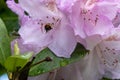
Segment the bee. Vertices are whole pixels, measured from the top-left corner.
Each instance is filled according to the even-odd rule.
[[[49,24],[46,24],[44,28],[45,28],[46,32],[50,31],[52,28],[53,27]]]

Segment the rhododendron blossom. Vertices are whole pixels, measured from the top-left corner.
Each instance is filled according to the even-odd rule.
[[[18,0],[18,3],[15,3],[14,0],[7,0],[7,4],[10,9],[16,13],[19,17],[20,22],[20,26],[21,26],[18,32],[20,35],[20,37],[12,42],[12,47],[15,41],[17,41],[22,53],[30,51],[34,51],[36,54],[47,47],[59,57],[64,57],[69,58],[76,46],[77,42],[78,42],[84,46],[89,51],[87,55],[77,63],[68,66],[55,71],[54,79],[57,80],[65,79],[66,80],[98,80],[102,78],[103,76],[114,79],[119,79],[120,77],[120,23],[120,0]],[[70,71],[68,70],[73,69]],[[71,75],[70,77],[68,76]]]
[[[120,50],[120,29],[118,28],[112,30],[108,37],[105,38],[107,39],[104,39],[97,44],[93,49],[94,50],[89,51],[88,53],[83,59],[76,63],[63,68],[59,69],[55,75],[56,75],[56,79],[59,80],[62,78],[62,79],[66,79],[73,80],[74,77],[75,79],[76,80],[100,80],[103,78],[101,77],[106,77],[112,79],[120,79],[120,52],[119,54]],[[74,75],[73,78],[67,77],[65,77],[69,75]],[[94,38],[98,38],[96,37],[94,36]],[[92,40],[88,41],[91,42],[91,41]]]
[[[15,4],[19,4],[20,8],[22,8],[27,14],[28,15],[24,14],[24,15],[29,16],[29,20],[28,18],[26,21],[23,19],[21,20],[24,20],[24,24],[22,24],[20,29],[19,30],[20,37],[22,38],[23,42],[23,44],[27,44],[36,45],[38,52],[42,49],[46,47],[49,47],[57,56],[62,57],[70,57],[70,56],[74,49],[76,45],[76,42],[75,37],[73,33],[73,31],[70,24],[64,15],[58,10],[54,0],[48,0],[44,1],[40,0],[31,0],[33,1],[25,0],[20,0],[18,1],[20,2]],[[13,11],[15,11],[17,7],[15,8],[16,7],[12,8],[11,6],[9,7],[13,9]],[[11,1],[8,0],[7,4],[8,3],[9,5]],[[11,5],[13,5],[12,3]]]
[[[120,52],[119,54],[120,50],[120,29],[113,29],[113,30],[110,35],[110,36],[105,39],[96,45],[93,50],[89,52],[89,53],[84,59],[81,63],[81,65],[83,65],[85,66],[81,68],[81,71],[84,79],[86,80],[90,79],[88,80],[99,80],[103,76],[114,79],[119,79],[120,77]]]
[[[72,26],[74,30],[76,36],[77,35],[79,37],[78,39],[80,43],[83,43],[81,44],[85,45],[82,41],[81,39],[84,39],[88,37],[96,35],[101,36],[106,35],[104,34],[109,34],[109,30],[110,32],[114,26],[113,25],[112,21],[115,17],[119,9],[118,4],[118,2],[117,1],[111,2],[113,1],[103,0],[71,0],[71,4],[68,5],[70,5],[69,7],[65,5],[65,1],[67,5],[67,3],[68,1],[57,0],[59,3],[59,8],[63,11],[67,11],[69,12],[65,12],[68,17],[73,25]],[[66,8],[68,8],[72,11],[70,11]],[[62,4],[63,2],[64,4],[64,5]]]

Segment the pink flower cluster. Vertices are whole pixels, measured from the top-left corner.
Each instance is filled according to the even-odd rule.
[[[114,79],[116,78],[120,78],[120,24],[120,0],[18,0],[18,3],[15,3],[14,0],[7,0],[7,4],[9,8],[17,14],[18,14],[20,22],[20,26],[21,26],[19,30],[20,38],[15,40],[19,41],[18,42],[22,52],[30,51],[34,51],[36,53],[40,52],[43,49],[47,47],[52,51],[59,57],[64,57],[69,58],[75,48],[77,43],[81,43],[86,49],[90,50],[89,52],[84,59],[80,61],[79,65],[82,66],[80,70],[81,74],[82,74],[83,80],[98,80],[103,76]],[[74,80],[66,78],[65,80]],[[73,79],[78,80],[81,78],[77,79]]]

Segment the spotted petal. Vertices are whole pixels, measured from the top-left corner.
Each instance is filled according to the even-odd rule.
[[[39,18],[39,19],[47,15],[50,15],[48,14],[54,15],[54,14],[47,6],[47,4],[42,3],[42,1],[36,0],[30,0],[32,1],[26,0],[19,0],[19,3],[24,10],[32,17],[35,18]],[[45,1],[43,1],[43,2],[44,2]]]
[[[13,0],[7,0],[6,2],[8,7],[14,12],[20,16],[22,17],[24,13],[24,11],[19,4],[18,4]]]
[[[74,26],[73,27],[74,30],[76,35],[78,35],[83,38],[85,38],[87,36],[91,36],[96,34],[103,35],[107,33],[105,32],[109,32],[112,27],[114,27],[111,20],[105,15],[100,13],[99,11],[103,10],[99,7],[100,8],[93,6],[89,8],[87,5],[87,7],[83,4],[81,3],[83,2],[79,1],[75,3],[72,9],[73,9],[72,15],[71,18],[71,24],[72,22]],[[79,5],[80,4],[81,4],[83,5]],[[80,10],[75,10],[78,9]],[[94,4],[96,4],[95,2]]]
[[[112,73],[119,73],[120,75],[120,52],[119,54],[120,50],[120,41],[104,41],[104,42],[100,44],[97,48],[97,51],[100,58],[102,62],[105,67],[105,70],[111,72],[112,75],[115,75],[113,76],[111,76],[107,75],[111,78],[115,78],[115,76],[116,75]]]
[[[19,35],[20,33],[22,40],[23,38],[24,44],[33,44],[40,47],[44,47],[48,45],[52,40],[52,35],[51,37],[52,32],[49,32],[46,34],[43,29],[45,28],[42,29],[40,25],[38,24],[36,20],[31,20],[27,21],[25,25],[22,26],[19,30]]]
[[[109,2],[111,1],[101,1],[103,2],[98,2],[95,7],[98,9],[98,13],[105,16],[111,20],[113,20],[115,17],[119,9],[118,5],[118,1],[114,2],[115,1]],[[103,15],[103,13],[104,13],[104,14]]]

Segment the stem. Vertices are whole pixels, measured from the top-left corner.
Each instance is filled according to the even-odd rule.
[[[47,62],[46,61],[48,62],[53,60],[49,57],[46,57],[46,58],[34,64],[32,64],[32,63],[35,58],[34,56],[33,59],[29,62],[20,70],[20,67],[18,67],[16,72],[8,73],[9,80],[27,80],[28,75],[30,68],[39,64],[43,62]]]
[[[31,67],[35,66],[43,62],[47,62],[46,61],[48,62],[53,60],[49,57],[46,57],[46,58],[30,66]]]
[[[19,73],[17,72],[12,72],[14,73],[10,73],[8,74],[9,80],[19,80]]]

